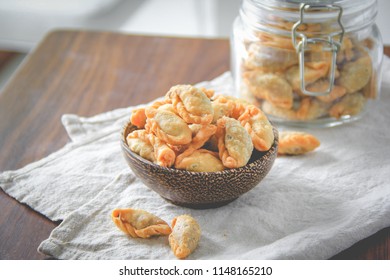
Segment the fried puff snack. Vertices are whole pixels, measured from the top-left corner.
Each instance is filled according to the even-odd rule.
[[[293,120],[312,120],[318,118],[327,114],[330,104],[323,102],[316,98],[314,99],[307,97],[302,99],[299,101],[295,102],[293,109],[286,109],[277,107],[266,101],[263,102],[262,106],[262,110],[267,114],[271,114],[278,117]]]
[[[346,89],[347,93],[353,93],[358,91],[362,89],[365,85],[369,83],[372,73],[372,68],[370,56],[366,55],[354,61],[349,62],[345,63],[344,67],[340,72],[340,76],[336,83],[342,86]]]
[[[340,101],[336,103],[330,108],[329,112],[330,116],[331,116],[338,119],[339,118],[344,115],[355,115],[359,113],[363,110],[365,103],[365,99],[362,93],[360,92],[354,92],[356,93],[351,93],[347,94],[343,97],[342,97]]]
[[[245,128],[241,125],[239,121],[235,119],[227,117],[221,117],[217,123],[217,127],[216,136],[218,140],[218,144],[219,156],[223,163],[223,165],[229,168],[237,168],[246,165],[250,158],[253,150],[253,145],[251,137]]]
[[[238,98],[231,96],[218,95],[213,99],[211,103],[214,110],[214,115],[212,123],[216,124],[216,123],[220,118],[224,116],[231,117],[237,119],[245,110],[246,106],[251,105],[252,104],[243,99]]]
[[[314,150],[320,145],[320,141],[314,136],[308,133],[303,132],[291,131],[281,131],[279,134],[279,140],[278,155],[298,155],[306,153]]]
[[[205,149],[200,149],[196,150],[193,150],[191,154],[188,153],[184,156],[179,156],[175,164],[175,168],[180,169],[184,169],[188,171],[195,172],[215,172],[224,170],[225,168],[218,156],[218,153]]]
[[[145,128],[149,132],[151,132],[166,143],[174,145],[182,145],[189,144],[192,139],[192,133],[186,122],[176,114],[170,111],[164,110],[159,110],[151,107],[146,109],[146,114],[147,118]]]
[[[247,164],[252,154],[254,146],[261,151],[266,151],[271,147],[274,140],[273,129],[265,115],[262,111],[246,100],[231,96],[221,95],[214,96],[214,91],[187,85],[178,85],[171,88],[164,98],[160,99],[141,109],[133,111],[131,122],[135,122],[138,129],[130,133],[127,137],[127,143],[131,150],[152,162],[165,167],[172,167],[197,172],[214,172],[229,168],[241,167]],[[144,129],[138,128],[143,126],[144,121]]]
[[[201,234],[201,230],[199,225],[195,219],[189,215],[181,215],[174,218],[172,222],[172,231],[169,237],[169,243],[172,250],[176,257],[180,259],[184,259],[193,252],[196,248],[200,239]]]
[[[156,162],[156,160],[154,154],[154,149],[149,140],[145,137],[137,137],[140,136],[144,136],[141,134],[143,134],[140,130],[136,130],[128,135],[126,138],[126,141],[131,151],[132,151],[139,155],[143,158],[148,160],[152,162]]]
[[[130,119],[133,125],[137,126],[137,128],[142,129],[144,128],[146,121],[145,108],[140,108],[132,110],[131,118]]]
[[[314,82],[323,77],[327,74],[329,69],[329,63],[325,62],[310,63],[309,62],[305,64],[304,69],[304,76],[305,82],[309,84]],[[297,66],[293,66],[286,71],[285,76],[287,80],[291,85],[293,90],[298,91],[302,90],[301,89],[300,69],[298,65]]]
[[[337,99],[345,95],[346,94],[346,90],[343,86],[334,85],[332,90],[328,95],[322,96],[316,96],[316,98],[323,102],[327,103],[331,103],[335,101]],[[323,92],[329,88],[330,84],[328,80],[326,79],[321,79],[308,86],[307,89],[312,92]]]
[[[145,126],[147,118],[146,113],[146,109],[145,107],[141,107],[139,108],[133,109],[132,112],[130,119],[131,123],[136,126],[140,129],[143,129]],[[168,104],[162,101],[155,101],[151,106],[152,108],[157,109],[170,111],[174,113],[174,111],[171,104]]]
[[[170,167],[174,164],[176,157],[175,152],[167,145],[161,140],[154,135],[149,133],[145,130],[135,130],[128,135],[126,139],[130,149],[142,157],[158,164],[165,167]]]
[[[165,235],[169,235],[172,231],[169,225],[164,221],[158,217],[144,210],[136,209],[127,208],[123,209],[113,209],[111,217],[113,221],[120,230],[134,238],[149,238],[152,236]]]
[[[168,92],[165,97],[166,102],[171,103],[177,112],[179,116],[181,116],[184,121],[190,124],[192,123],[199,124],[209,124],[212,122],[214,114],[210,99],[214,92],[203,88],[197,88],[190,85],[176,85],[171,88]]]
[[[289,49],[281,47],[277,47],[270,45],[264,44],[261,42],[257,42],[251,44],[248,48],[248,58],[244,62],[245,67],[249,70],[262,70],[270,72],[277,72],[284,71],[288,68],[298,63],[298,57],[294,48]],[[291,41],[287,43],[291,46]]]
[[[177,166],[180,161],[184,158],[189,156],[196,150],[201,148],[210,138],[210,137],[216,133],[217,127],[214,125],[211,124],[202,126],[196,125],[196,130],[193,124],[191,128],[195,129],[194,132],[193,131],[194,135],[192,142],[188,145],[183,148],[180,154],[176,157],[176,161],[175,166]]]
[[[266,151],[270,149],[274,141],[274,137],[273,128],[265,114],[257,107],[253,105],[249,105],[244,112],[238,119],[243,127],[245,128],[251,137],[255,149],[259,151]]]
[[[288,109],[292,107],[293,103],[293,90],[292,88],[285,78],[279,75],[271,73],[259,73],[256,71],[251,71],[243,74],[243,78],[247,85],[250,90],[255,97],[267,100],[274,105],[279,107]]]

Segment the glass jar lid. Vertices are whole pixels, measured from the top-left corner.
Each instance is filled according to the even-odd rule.
[[[249,24],[253,26],[257,29],[281,35],[291,36],[291,30],[285,28],[285,22],[295,23],[300,20],[301,16],[300,11],[302,4],[306,4],[304,19],[308,23],[315,23],[334,22],[335,28],[337,28],[337,18],[341,10],[342,15],[341,20],[345,32],[353,32],[373,24],[377,14],[377,0],[329,0],[325,1],[313,0],[244,0],[240,12],[241,17]],[[284,25],[277,25],[280,23]]]

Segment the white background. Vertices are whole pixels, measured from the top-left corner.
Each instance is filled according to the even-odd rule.
[[[43,37],[49,31],[58,28],[78,28],[119,31],[128,33],[202,37],[229,37],[232,23],[238,12],[242,0],[99,0],[35,0],[31,1],[25,0],[0,0],[0,49],[9,49],[29,52]],[[378,0],[379,9],[377,23],[382,33],[385,44],[390,44],[390,0]]]

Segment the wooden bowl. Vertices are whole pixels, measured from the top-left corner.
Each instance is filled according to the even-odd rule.
[[[163,167],[153,163],[143,158],[130,150],[126,142],[126,136],[137,128],[129,122],[123,128],[121,135],[121,146],[123,154],[128,164],[137,177],[138,176],[145,185],[157,193],[166,200],[176,205],[197,209],[216,208],[227,204],[233,201],[259,184],[271,169],[277,155],[278,141],[278,133],[275,127],[273,128],[275,137],[275,140],[271,148],[266,152],[260,152],[254,149],[252,156],[248,164],[243,167],[216,172],[189,172],[189,171]]]

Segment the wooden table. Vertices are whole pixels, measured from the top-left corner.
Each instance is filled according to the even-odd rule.
[[[229,69],[229,44],[227,39],[201,39],[133,36],[104,32],[66,31],[57,31],[48,35],[37,48],[26,59],[0,95],[0,171],[18,169],[29,163],[40,159],[59,149],[70,140],[60,122],[61,114],[68,113],[89,116],[117,108],[146,102],[164,94],[173,85],[183,83],[193,83],[214,78]],[[0,191],[0,259],[41,259],[46,258],[37,252],[37,248],[41,241],[47,239],[50,233],[57,225],[48,219]],[[335,256],[334,259],[390,259],[390,228],[387,228]]]

